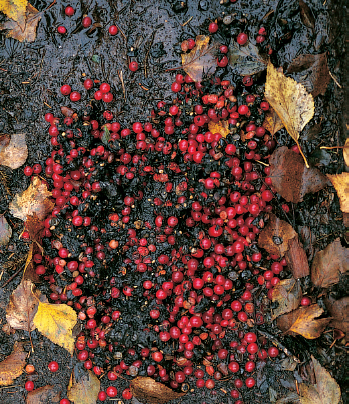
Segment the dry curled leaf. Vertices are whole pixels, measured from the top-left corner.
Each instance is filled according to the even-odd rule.
[[[7,17],[15,21],[17,21],[18,25],[24,30],[25,24],[25,17],[28,0],[2,0],[0,3],[0,11],[4,13]]]
[[[260,55],[257,46],[256,46],[250,42],[243,46],[241,46],[233,40],[231,40],[229,48],[229,61],[234,73],[244,76],[248,75],[252,75],[265,70],[267,67],[267,62],[265,58]]]
[[[32,282],[28,280],[22,280],[18,287],[13,291],[6,309],[6,318],[11,327],[27,331],[33,331],[35,327],[33,319],[37,311],[38,303],[38,298],[43,302],[48,302],[46,297],[38,290],[37,290]]]
[[[328,179],[329,178],[337,192],[340,202],[340,208],[343,213],[349,213],[349,173],[347,172],[342,172],[344,173],[333,175],[327,174]]]
[[[278,317],[277,322],[278,327],[285,333],[294,333],[299,334],[308,339],[314,339],[319,337],[322,333],[328,324],[331,320],[331,318],[316,319],[321,316],[324,310],[317,304],[310,305],[312,306],[301,307],[294,311],[290,313]]]
[[[24,350],[24,344],[21,342],[15,342],[12,353],[4,360],[0,364],[0,386],[7,386],[12,384],[14,380],[22,374],[26,362],[26,358],[27,354]]]
[[[208,36],[200,35],[196,37],[195,46],[189,53],[182,54],[182,67],[184,70],[194,81],[198,82],[202,81],[203,75],[212,75],[216,69],[217,65],[216,60],[216,54],[215,54],[219,44],[214,42],[210,43],[211,38]]]
[[[267,78],[265,88],[265,96],[267,100],[279,116],[287,131],[297,144],[308,168],[308,164],[300,148],[298,140],[301,132],[305,126],[312,118],[314,114],[314,100],[312,95],[308,94],[304,86],[291,78],[287,78],[283,73],[277,71],[277,70],[269,60],[267,71]]]
[[[37,312],[33,320],[34,324],[41,333],[56,344],[66,349],[70,353],[72,354],[74,350],[74,339],[72,335],[72,331],[77,321],[77,314],[72,308],[64,304],[52,304],[39,302]]]
[[[311,268],[311,279],[313,284],[318,287],[326,288],[339,282],[340,274],[343,274],[349,271],[349,249],[342,246],[339,238],[338,238],[323,250],[316,253]]]
[[[28,393],[26,400],[26,404],[48,404],[46,403],[54,404],[58,404],[60,401],[60,391],[58,391],[53,387],[55,386],[47,385],[42,387],[41,387],[34,390]]]
[[[8,223],[4,215],[0,215],[0,246],[3,245],[7,245],[12,235],[12,229],[10,225]]]
[[[284,125],[276,112],[271,108],[270,108],[266,115],[262,126],[271,133],[272,137],[277,132],[284,127]]]
[[[73,401],[76,404],[95,404],[98,398],[98,394],[100,390],[100,382],[96,375],[92,372],[88,370],[84,371],[77,367],[75,367],[71,375],[68,387],[68,391],[67,395],[69,400]]]
[[[25,138],[25,134],[12,134],[9,143],[1,149],[0,154],[0,165],[6,166],[12,169],[16,169],[23,165],[26,160],[28,156],[28,150]]]
[[[47,214],[52,211],[54,204],[47,198],[51,196],[51,192],[47,190],[47,185],[38,177],[34,177],[30,185],[26,190],[21,193],[16,195],[9,205],[10,213],[14,216],[25,221],[27,217],[36,213],[37,217],[41,220],[45,219]]]
[[[349,338],[349,297],[347,296],[342,298],[336,301],[333,297],[329,296],[329,297],[325,299],[325,305],[329,312],[332,317],[331,321],[329,324],[330,326],[343,331],[345,333],[345,337],[348,342]]]
[[[302,383],[299,386],[299,392],[300,400],[301,404],[338,404],[341,399],[341,395],[340,388],[335,380],[329,373],[326,369],[322,367],[318,361],[311,355],[316,380],[316,384],[312,385],[309,385]]]
[[[162,384],[155,381],[151,378],[147,377],[138,377],[131,381],[130,385],[131,391],[134,396],[141,401],[145,403],[154,404],[163,404],[167,402],[172,400],[177,399],[185,395],[185,393],[176,393],[171,389]]]
[[[324,95],[331,78],[329,72],[327,61],[326,52],[321,54],[303,54],[294,59],[288,67],[286,73],[287,74],[293,74],[293,78],[299,83],[304,85],[308,92],[312,94],[314,98],[320,94]]]
[[[228,121],[224,120],[222,121],[215,122],[211,121],[208,124],[208,130],[212,133],[214,134],[219,133],[225,139],[230,132],[229,129],[229,125]]]
[[[0,25],[0,30],[8,30],[7,37],[11,37],[20,41],[21,42],[33,42],[36,38],[36,29],[39,22],[41,18],[41,13],[37,12],[39,11],[29,3],[27,3],[25,15],[24,25],[22,27],[20,21],[10,19],[1,24]]]
[[[305,195],[309,193],[315,193],[327,186],[329,183],[328,179],[317,168],[306,168],[306,167],[300,155],[287,148],[286,146],[276,148],[269,160],[271,169],[270,176],[272,183],[278,193],[289,202],[297,203],[302,201]]]
[[[278,302],[278,307],[273,310],[272,319],[273,320],[279,316],[286,313],[296,309],[299,305],[302,297],[302,291],[299,282],[293,278],[282,280],[274,287],[272,297],[272,302]]]

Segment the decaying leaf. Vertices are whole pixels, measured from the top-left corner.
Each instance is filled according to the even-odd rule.
[[[281,281],[274,287],[272,297],[272,302],[278,302],[278,307],[273,310],[272,320],[283,314],[287,313],[298,308],[302,297],[302,291],[299,282],[293,278],[285,279]]]
[[[26,230],[28,231],[30,239],[35,242],[40,249],[43,254],[43,249],[41,245],[42,239],[41,233],[44,227],[44,222],[38,218],[38,217],[35,211],[32,216],[27,216],[27,218],[25,224]]]
[[[299,83],[304,85],[308,92],[312,94],[314,98],[320,94],[324,95],[331,79],[327,63],[326,52],[321,54],[303,54],[294,59],[288,67],[286,73],[287,74],[293,74],[293,78]]]
[[[270,158],[270,166],[271,168],[270,175],[272,183],[278,193],[289,202],[297,203],[302,201],[305,195],[309,193],[315,193],[327,186],[329,183],[325,175],[323,175],[317,168],[306,168],[306,167],[300,155],[287,148],[285,145],[276,149]]]
[[[48,191],[46,183],[42,182],[39,177],[34,177],[29,187],[24,191],[20,194],[17,194],[11,202],[9,206],[11,214],[16,217],[25,221],[27,217],[36,213],[37,217],[42,221],[50,211],[52,211],[54,204],[48,198],[52,193]]]
[[[215,43],[210,43],[210,37],[208,36],[200,35],[196,37],[196,44],[194,48],[188,53],[182,54],[182,67],[184,70],[194,81],[198,82],[202,81],[203,75],[211,75],[215,72],[217,64],[216,61],[216,50],[219,44]]]
[[[329,312],[332,317],[331,321],[329,324],[330,326],[343,331],[348,342],[349,338],[349,297],[347,296],[342,298],[336,301],[333,297],[329,296],[329,297],[325,299],[325,305]]]
[[[278,327],[285,333],[294,333],[299,334],[308,339],[314,339],[319,337],[322,333],[328,324],[331,320],[331,318],[316,319],[325,311],[317,304],[310,305],[312,306],[301,307],[294,311],[290,313],[278,317],[277,322]]]
[[[185,395],[185,393],[177,393],[172,390],[164,385],[155,381],[151,378],[147,377],[138,377],[131,381],[130,386],[132,394],[138,399],[143,402],[144,401],[150,404],[163,404],[167,402],[172,400],[177,399]]]
[[[39,11],[29,3],[27,3],[24,22],[24,26],[21,26],[20,22],[11,18],[0,25],[0,30],[8,30],[7,37],[11,37],[20,41],[21,42],[33,42],[36,38],[36,29],[39,22],[41,18],[41,13],[37,12]]]
[[[47,298],[38,290],[37,290],[32,282],[28,280],[22,280],[18,287],[13,292],[10,298],[6,311],[6,318],[8,323],[15,329],[28,331],[32,331],[36,328],[32,320],[36,314],[38,305],[38,299],[43,302],[48,302]]]
[[[4,215],[0,215],[0,246],[3,245],[7,245],[12,235],[12,229],[10,225],[8,223]]]
[[[301,20],[304,25],[314,31],[315,25],[315,19],[313,14],[311,10],[307,4],[302,0],[299,0],[300,12]]]
[[[51,404],[55,404],[60,402],[60,391],[58,391],[53,387],[55,386],[47,385],[42,387],[41,387],[34,390],[28,393],[26,400],[26,404],[45,404],[49,403]]]
[[[267,63],[266,59],[259,54],[259,50],[255,45],[250,42],[243,46],[241,46],[236,42],[232,39],[230,43],[229,50],[229,61],[234,73],[244,76],[248,75],[252,75],[265,70],[267,67]]]
[[[316,384],[312,385],[309,385],[302,383],[299,386],[299,392],[300,400],[301,404],[337,404],[340,402],[341,396],[340,388],[335,380],[329,373],[326,369],[322,367],[318,361],[312,356],[312,361],[316,380]]]
[[[71,375],[68,387],[68,394],[67,392],[68,399],[72,401],[76,404],[95,404],[97,400],[100,389],[100,382],[96,375],[92,372],[88,370],[87,371],[83,371],[75,367]]]
[[[277,70],[269,60],[267,72],[267,78],[265,88],[265,96],[267,100],[279,116],[287,131],[297,144],[308,168],[308,164],[300,148],[298,140],[301,132],[305,126],[312,118],[314,114],[314,100],[312,95],[308,94],[304,86],[291,78],[287,78],[283,73],[277,71]]]
[[[349,168],[349,138],[347,138],[344,146],[343,152],[343,156],[346,166],[348,166]]]
[[[339,282],[340,274],[343,274],[349,271],[349,249],[342,247],[339,237],[323,250],[316,253],[311,268],[311,279],[313,284],[319,287],[326,288]]]
[[[212,134],[219,133],[225,139],[230,132],[229,129],[229,125],[228,121],[224,120],[223,121],[219,121],[216,123],[212,121],[211,120],[208,124],[208,129]]]
[[[349,213],[349,173],[347,172],[342,172],[344,173],[333,175],[327,174],[328,177],[331,181],[337,192],[340,202],[340,207],[342,212],[345,213]]]
[[[27,354],[24,350],[24,343],[20,342],[15,342],[12,353],[4,360],[0,364],[0,386],[7,386],[12,384],[14,380],[22,374],[26,362],[26,358]]]
[[[16,169],[23,165],[26,160],[28,156],[28,150],[25,138],[25,134],[12,134],[10,141],[7,146],[1,149],[0,154],[0,165],[6,166],[12,169]]]
[[[296,368],[298,364],[292,357],[287,357],[281,361],[280,365],[282,370],[292,371],[293,372]]]
[[[276,112],[271,108],[270,109],[266,115],[262,126],[271,133],[272,137],[277,132],[284,127],[284,125]]]
[[[296,392],[289,392],[286,397],[281,397],[281,398],[277,400],[275,404],[299,404],[300,402],[299,397]]]
[[[72,335],[72,331],[77,321],[77,314],[72,308],[64,304],[52,304],[39,302],[38,309],[36,314],[33,320],[34,324],[41,333],[53,342],[62,347],[72,354],[74,350],[74,339]]]
[[[25,17],[28,0],[2,0],[0,3],[0,11],[4,13],[7,17],[15,21],[17,21],[18,25],[24,30],[25,24]]]

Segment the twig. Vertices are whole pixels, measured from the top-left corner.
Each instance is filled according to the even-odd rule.
[[[282,344],[273,336],[270,334],[264,331],[257,329],[258,332],[270,340],[277,346],[281,349],[282,349],[285,354],[292,357],[293,360],[298,363],[301,363],[301,361],[295,356]]]
[[[189,19],[189,20],[182,24],[182,28],[183,27],[189,23],[193,18],[193,17],[192,15]]]
[[[117,72],[122,85],[123,93],[125,101],[126,103],[126,91],[123,78],[123,74],[122,70],[118,71]]]
[[[152,34],[151,41],[146,55],[144,61],[144,72],[146,79],[147,77],[147,60],[153,43],[155,36],[156,32],[155,30]]]
[[[340,89],[341,88],[343,87],[338,83],[338,82],[336,78],[331,72],[330,70],[329,73],[331,77]]]
[[[21,268],[19,269],[4,283],[0,288],[3,288],[15,278],[23,269],[24,268]]]
[[[344,146],[335,146],[331,147],[321,146],[320,149],[330,149],[328,150],[335,149],[344,149]]]

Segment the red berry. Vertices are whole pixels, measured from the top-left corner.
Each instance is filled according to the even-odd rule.
[[[117,395],[117,391],[116,387],[112,386],[109,386],[106,391],[107,395],[110,397],[116,397]]]
[[[49,370],[52,372],[57,372],[59,368],[59,366],[57,362],[55,361],[51,361],[48,365]]]
[[[247,34],[243,33],[240,33],[237,37],[237,41],[239,45],[243,45],[248,41],[248,37]]]
[[[30,166],[26,166],[23,171],[25,175],[29,177],[30,176],[33,174],[33,170]]]
[[[63,96],[64,95],[69,95],[71,93],[71,89],[70,85],[66,84],[62,86],[60,90]]]
[[[113,98],[113,94],[109,92],[104,94],[103,94],[102,98],[104,102],[108,103],[112,102]]]
[[[214,22],[213,22],[209,24],[209,31],[210,33],[214,33],[217,32],[218,28],[218,24]]]
[[[71,403],[70,400],[69,400],[66,398],[60,400],[60,404],[70,404]]]
[[[88,80],[87,78],[84,82],[84,88],[87,90],[89,90],[93,88],[94,84],[93,80],[88,78]]]
[[[131,61],[133,62],[130,62],[129,66],[129,70],[133,71],[131,72],[136,72],[138,69],[138,63],[135,61]]]
[[[91,18],[89,16],[85,16],[82,20],[82,24],[84,28],[87,28],[91,26],[92,22]]]
[[[250,388],[254,387],[254,386],[256,382],[254,378],[250,377],[248,377],[245,381],[246,387]]]
[[[25,389],[28,391],[32,391],[34,389],[34,385],[33,381],[27,381],[25,384]]]
[[[224,54],[228,52],[228,47],[225,45],[221,45],[219,49],[221,53],[225,53]]]
[[[65,27],[63,26],[58,26],[57,28],[57,32],[60,34],[66,34],[67,31]]]
[[[100,391],[98,394],[98,399],[101,401],[105,401],[107,398],[107,393],[104,391]]]
[[[278,348],[274,347],[270,347],[268,350],[268,354],[270,358],[271,357],[273,358],[278,356],[279,352]]]
[[[73,7],[71,6],[67,6],[65,9],[65,13],[67,16],[71,16],[74,15],[75,11]]]
[[[118,33],[118,29],[116,25],[111,25],[108,30],[109,34],[113,36],[117,34]]]
[[[70,95],[70,99],[72,102],[76,102],[80,100],[81,98],[81,94],[79,92],[75,91],[73,91],[73,93],[72,91]]]
[[[308,297],[303,297],[301,300],[300,304],[303,306],[309,306],[311,303],[311,299]]]

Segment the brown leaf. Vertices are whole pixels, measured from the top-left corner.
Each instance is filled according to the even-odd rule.
[[[28,232],[31,240],[35,242],[37,244],[43,254],[43,249],[41,245],[42,241],[42,239],[41,234],[44,227],[44,222],[38,218],[36,213],[34,211],[34,215],[28,216],[26,221],[25,224],[26,229]]]
[[[172,390],[164,385],[160,383],[156,382],[151,378],[147,377],[138,377],[131,381],[130,386],[132,394],[138,399],[147,403],[152,404],[162,404],[172,400],[177,399],[185,395],[185,393],[177,393]]]
[[[26,9],[28,1],[26,0],[2,0],[0,3],[0,11],[4,13],[9,18],[14,20],[18,22],[22,29],[24,29],[25,25],[25,17]]]
[[[3,245],[7,245],[12,235],[12,229],[10,225],[8,223],[4,215],[0,215],[0,246]]]
[[[273,185],[278,193],[289,202],[297,203],[302,201],[305,195],[309,193],[315,193],[322,189],[329,184],[327,178],[317,168],[306,168],[301,156],[284,146],[276,149],[270,158],[270,166],[271,168],[270,175]]]
[[[290,313],[278,317],[277,322],[278,327],[285,333],[294,333],[299,334],[308,339],[314,339],[319,337],[322,333],[328,324],[331,320],[331,318],[315,319],[322,314],[324,310],[317,304],[310,305],[312,306],[301,307],[294,311]]]
[[[219,133],[225,139],[230,132],[229,129],[229,125],[228,121],[224,120],[223,121],[219,121],[215,123],[216,122],[210,121],[208,124],[208,130],[212,133],[214,134]]]
[[[68,390],[67,397],[76,404],[95,404],[97,400],[100,387],[100,381],[94,373],[89,370],[81,372],[76,366],[72,372],[67,390]]]
[[[25,221],[27,220],[27,216],[33,215],[35,213],[40,220],[44,220],[47,214],[52,210],[54,205],[53,202],[46,198],[51,197],[51,192],[47,190],[47,185],[41,181],[39,177],[34,177],[29,187],[24,191],[20,194],[17,194],[11,202],[9,206],[11,214],[16,217]]]
[[[26,358],[27,354],[23,348],[25,343],[19,342],[15,342],[12,353],[4,360],[0,364],[0,386],[7,386],[12,384],[14,380],[22,374],[26,362]]]
[[[327,174],[327,176],[331,181],[337,192],[340,202],[340,208],[343,213],[349,213],[349,173],[347,172],[342,172],[344,173],[333,175]]]
[[[340,277],[340,273],[343,274],[349,271],[349,249],[342,247],[339,237],[335,241],[330,244],[323,250],[316,253],[311,268],[311,279],[313,284],[318,287],[326,288],[339,282]]]
[[[28,156],[28,150],[25,138],[25,134],[12,134],[10,141],[7,146],[1,149],[0,154],[0,165],[6,166],[12,169],[16,169],[23,165],[26,160]]]
[[[30,246],[26,262],[23,273],[23,275],[22,279],[25,280],[29,280],[34,283],[39,282],[40,280],[40,276],[36,273],[35,268],[36,270],[36,266],[34,263],[33,258],[34,254],[39,252],[38,244],[32,243]]]
[[[314,31],[315,25],[315,19],[313,14],[311,10],[307,4],[302,0],[299,0],[300,12],[301,20],[304,25]]]
[[[288,279],[285,279],[281,281],[274,287],[272,297],[272,302],[278,302],[278,306],[274,311],[273,309],[272,321],[276,318],[281,315],[289,312],[296,309],[299,305],[302,297],[302,291],[299,282],[292,278]]]
[[[311,355],[316,380],[316,384],[312,385],[307,385],[302,382],[299,386],[300,400],[301,404],[338,404],[341,399],[341,395],[340,388],[337,383],[332,377],[326,369],[322,367],[318,361]]]
[[[270,108],[266,115],[262,126],[267,130],[273,135],[277,132],[284,127],[284,125],[278,115],[274,110],[275,109]]]
[[[45,404],[49,403],[51,404],[55,404],[60,402],[60,391],[57,392],[54,387],[55,386],[47,385],[42,387],[41,387],[32,391],[28,393],[26,401],[26,404]]]
[[[343,156],[346,166],[349,167],[349,138],[347,138],[344,146],[343,152]]]
[[[307,123],[313,118],[314,112],[314,100],[311,94],[308,94],[304,86],[291,78],[287,78],[283,73],[277,71],[277,70],[269,60],[267,72],[267,78],[265,88],[265,96],[268,101],[280,118],[290,136],[294,139],[298,146],[300,146],[298,140],[301,132]],[[308,168],[308,166],[305,157],[300,149],[302,155]]]
[[[68,107],[64,106],[63,106],[60,108],[62,113],[65,117],[69,117],[73,116],[74,112],[74,110]]]
[[[255,45],[250,42],[242,46],[233,40],[231,40],[229,47],[229,61],[231,66],[234,73],[243,76],[252,75],[265,70],[267,67],[267,62],[265,57],[261,56],[258,49]]]
[[[325,299],[325,304],[332,318],[331,322],[329,324],[330,326],[343,331],[346,335],[346,340],[349,341],[349,297],[347,296],[340,299],[336,300],[330,296]]]
[[[262,230],[258,239],[258,246],[265,249],[269,254],[275,254],[283,257],[288,249],[288,241],[292,239],[297,236],[297,234],[290,224],[276,217],[274,214],[270,213],[268,222],[264,229]]]
[[[331,79],[327,63],[326,53],[313,55],[311,54],[303,54],[294,59],[288,67],[286,74],[293,74],[296,81],[304,85],[308,92],[312,94],[315,97],[320,94],[324,95]]]
[[[24,29],[22,29],[18,21],[10,19],[4,23],[0,24],[0,30],[8,30],[7,37],[11,37],[20,41],[21,42],[25,41],[27,42],[31,42],[35,41],[36,37],[36,29],[39,22],[41,18],[41,13],[37,12],[39,11],[28,2],[26,9],[25,22]]]
[[[182,54],[182,67],[185,71],[194,81],[199,82],[202,80],[204,74],[207,75],[209,74],[212,75],[216,69],[217,64],[215,52],[219,44],[215,43],[216,42],[210,44],[210,37],[208,36],[200,35],[196,37],[196,44],[194,48],[188,53]]]
[[[35,327],[33,320],[36,314],[38,306],[38,299],[43,302],[48,302],[47,298],[38,291],[30,280],[22,280],[18,287],[13,291],[6,309],[6,318],[8,323],[15,329],[29,331],[33,331]]]
[[[298,235],[289,241],[288,239],[288,250],[285,254],[285,258],[287,262],[288,267],[292,274],[295,279],[301,278],[309,275],[310,271],[309,268],[308,259],[306,254],[303,248],[298,239]]]

